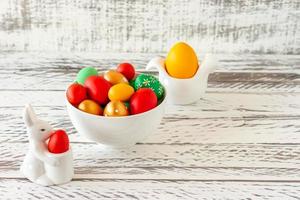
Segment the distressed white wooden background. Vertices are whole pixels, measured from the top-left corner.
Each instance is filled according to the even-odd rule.
[[[300,19],[300,1],[287,0],[237,1],[213,0],[186,1],[156,0],[145,1],[91,0],[0,0],[0,199],[184,199],[300,199]],[[216,72],[210,75],[207,96],[196,103],[186,106],[168,106],[163,120],[157,131],[145,141],[129,149],[108,149],[85,140],[74,129],[68,118],[64,103],[64,90],[82,66],[94,66],[101,70],[112,68],[124,60],[130,60],[142,73],[149,59],[157,55],[164,55],[172,43],[177,40],[186,40],[200,53],[215,52],[220,61]],[[55,128],[65,128],[69,134],[74,153],[75,175],[73,182],[62,186],[42,187],[25,180],[18,170],[28,146],[27,137],[21,115],[24,103],[32,102],[41,117],[51,122]],[[149,72],[157,75],[156,71]]]
[[[225,53],[231,52],[246,53],[279,53],[300,54],[300,0],[294,0],[185,0],[126,0],[122,1],[117,0],[0,0],[0,50],[53,51],[85,51],[108,52],[166,52],[176,40],[184,40],[193,45],[198,52],[205,52],[209,51]]]

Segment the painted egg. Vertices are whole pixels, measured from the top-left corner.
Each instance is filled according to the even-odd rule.
[[[123,102],[119,101],[110,101],[106,106],[103,113],[104,113],[104,116],[112,117],[125,116],[129,115],[129,114],[128,110],[126,106]]]
[[[108,92],[111,87],[111,84],[102,77],[98,76],[90,76],[85,82],[84,86],[86,87],[88,95],[91,99],[102,105],[106,104],[108,101]]]
[[[192,47],[187,44],[183,42],[180,42],[176,44],[170,49],[165,61],[165,66],[167,71],[169,75],[175,78],[184,79],[190,78],[194,76],[198,69],[198,61],[197,56]]]
[[[112,86],[109,91],[108,94],[109,99],[112,101],[114,100],[125,101],[129,100],[132,95],[134,92],[134,88],[128,84],[124,83],[119,83],[117,84]]]
[[[118,65],[117,70],[119,72],[123,74],[127,79],[128,80],[132,80],[134,78],[135,74],[135,70],[132,64],[128,63],[122,63]]]
[[[130,102],[123,102],[126,107],[127,107],[128,111],[130,110]]]
[[[103,76],[105,80],[106,80],[112,84],[113,85],[120,83],[128,83],[128,81],[124,75],[119,72],[118,72],[114,70],[110,70],[106,72],[105,72]]]
[[[131,114],[136,114],[145,112],[152,109],[157,106],[157,97],[153,90],[149,88],[140,88],[133,94],[130,100],[130,110]]]
[[[86,79],[91,76],[97,76],[98,74],[97,70],[95,68],[91,67],[86,67],[82,69],[78,72],[76,80],[77,82],[78,83],[83,85]]]
[[[133,87],[135,88],[134,84],[135,86],[135,79],[131,79],[133,80],[130,80],[129,84]]]
[[[101,107],[95,102],[91,100],[86,100],[82,101],[78,106],[78,110],[79,108],[80,110],[85,112],[88,113],[96,115],[102,115],[103,111]]]
[[[87,99],[87,92],[85,87],[77,83],[74,83],[68,87],[66,94],[68,100],[72,105],[76,106],[81,102],[86,99]]]
[[[59,153],[63,153],[69,150],[69,140],[68,136],[64,130],[57,130],[50,136],[48,144],[48,151],[52,153],[59,154]]]
[[[137,90],[140,88],[151,88],[155,93],[158,99],[159,99],[163,96],[164,92],[164,88],[163,87],[159,81],[155,76],[147,74],[141,74],[137,76],[135,80],[130,83],[132,83],[135,90]]]

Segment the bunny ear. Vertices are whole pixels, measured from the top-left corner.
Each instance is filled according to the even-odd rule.
[[[37,119],[36,115],[31,105],[29,104],[27,105],[26,105],[24,113],[24,120],[26,125],[29,126],[33,126],[34,123]]]

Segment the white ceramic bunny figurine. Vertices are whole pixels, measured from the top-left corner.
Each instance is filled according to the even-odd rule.
[[[73,159],[72,152],[71,148],[66,152],[59,154],[54,154],[49,152],[47,146],[46,142],[49,138],[53,132],[53,130],[50,124],[42,120],[38,119],[31,106],[32,105],[27,105],[24,112],[24,120],[27,127],[27,131],[29,135],[29,150],[27,153],[20,169],[24,176],[33,182],[45,186],[64,183],[69,182],[72,178],[74,173],[73,168]]]

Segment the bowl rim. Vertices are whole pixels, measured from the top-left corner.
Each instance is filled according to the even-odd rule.
[[[145,112],[140,113],[132,115],[122,116],[109,117],[102,115],[96,115],[85,112],[77,108],[68,101],[67,96],[67,90],[65,90],[65,100],[68,107],[73,107],[71,108],[77,111],[75,112],[78,112],[82,114],[87,115],[87,116],[99,119],[122,119],[137,118],[139,117],[147,114],[153,112],[164,105],[166,101],[167,93],[165,88],[162,84],[163,89],[164,87],[164,92],[163,99],[160,103],[160,104],[153,108]]]

